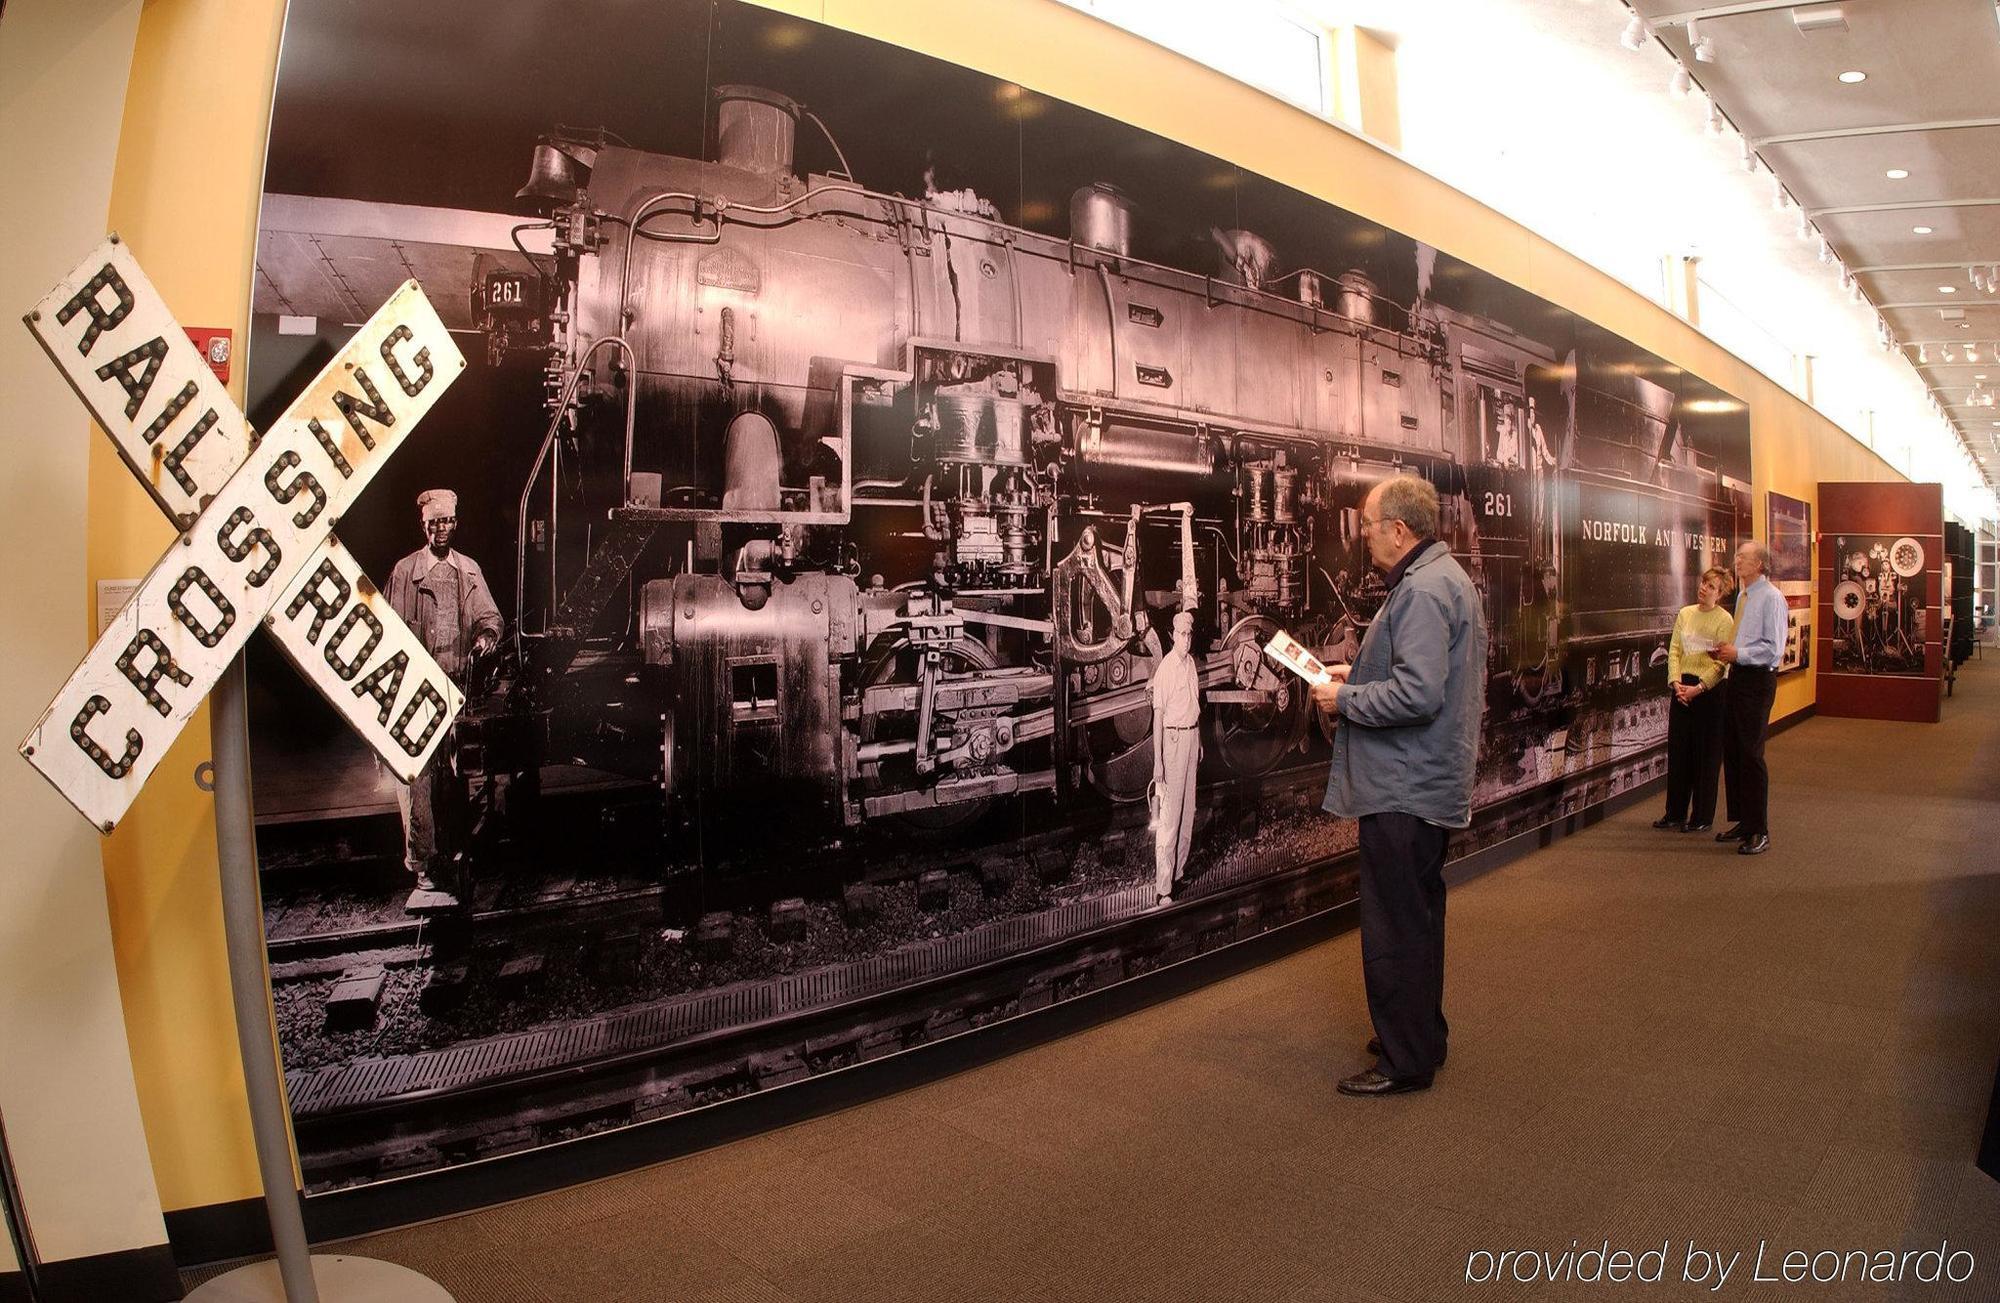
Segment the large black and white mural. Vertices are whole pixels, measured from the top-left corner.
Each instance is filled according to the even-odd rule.
[[[1664,772],[1666,644],[1674,614],[1749,531],[1750,421],[1741,402],[1622,339],[1435,249],[1216,158],[1005,81],[730,0],[539,0],[507,5],[293,4],[276,89],[249,358],[254,421],[297,386],[403,278],[418,277],[472,364],[345,519],[340,535],[469,697],[441,760],[409,789],[384,774],[285,663],[252,652],[256,803],[276,1003],[304,1172],[314,1191],[438,1167],[665,1117],[980,1028],[1268,931],[1351,898],[1353,827],[1320,813],[1330,725],[1263,646],[1283,631],[1329,662],[1347,660],[1384,595],[1357,524],[1367,487],[1400,468],[1429,477],[1445,504],[1441,532],[1482,591],[1492,647],[1471,851],[1589,806]],[[1181,887],[1159,903],[1153,811],[1179,774],[1155,774],[1153,679],[1189,612],[1202,729]]]

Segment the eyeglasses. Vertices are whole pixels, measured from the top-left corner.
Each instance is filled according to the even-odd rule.
[[[429,518],[424,521],[425,528],[444,526],[456,526],[456,516],[446,516]]]

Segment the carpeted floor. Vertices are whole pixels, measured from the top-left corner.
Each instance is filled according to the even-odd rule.
[[[340,1247],[421,1268],[466,1303],[643,1300],[1265,1300],[1421,1303],[1451,1299],[2000,1299],[2000,1185],[1973,1166],[2000,1045],[2000,665],[1972,662],[1937,727],[1817,718],[1772,740],[1774,852],[1758,860],[1650,827],[1650,802],[1454,890],[1449,921],[1450,1064],[1430,1093],[1367,1102],[1336,1096],[1333,1081],[1362,1066],[1367,1022],[1354,933],[1161,1005],[968,1072],[799,1126],[588,1186]],[[1948,1244],[1976,1263],[1964,1283],[1864,1283],[1849,1257],[1845,1284],[1752,1280],[1761,1241],[1765,1276],[1779,1276],[1786,1252],[1895,1252],[1911,1277],[1931,1264],[1901,1254]],[[1661,1282],[1521,1281],[1479,1252],[1593,1250],[1607,1242],[1661,1266]],[[1738,1256],[1727,1283],[1684,1282],[1691,1249]]]

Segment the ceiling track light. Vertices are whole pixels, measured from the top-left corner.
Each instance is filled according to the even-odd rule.
[[[1740,164],[1744,172],[1755,175],[1758,164],[1758,159],[1749,140],[1746,136],[1740,140]]]
[[[1693,44],[1693,54],[1698,63],[1712,63],[1716,61],[1716,51],[1712,37],[1704,36]]]
[[[1685,99],[1690,95],[1693,89],[1693,79],[1687,68],[1683,65],[1678,64],[1670,80],[1670,92],[1677,98]]]
[[[1823,233],[1818,233],[1816,237],[1817,243],[1817,256],[1820,263],[1829,265],[1833,260],[1833,253],[1830,246]],[[1843,281],[1849,275],[1843,267]]]
[[[1723,134],[1726,123],[1720,108],[1711,100],[1708,107],[1706,126],[1707,132],[1710,136],[1720,138]]]
[[[1620,44],[1629,51],[1638,52],[1644,49],[1647,42],[1649,32],[1646,20],[1635,12],[1630,19],[1620,36]]]
[[[1918,349],[1918,361],[1920,365],[1928,365],[1929,361],[1927,348],[1927,344],[1920,343]]]

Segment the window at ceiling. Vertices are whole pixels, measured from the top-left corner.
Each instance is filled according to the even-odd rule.
[[[1323,117],[1331,114],[1328,37],[1325,28],[1271,0],[1236,0],[1229,4],[1164,3],[1160,0],[1060,0],[1065,3]]]
[[[1697,276],[1699,329],[1721,346],[1757,368],[1776,383],[1795,393],[1800,391],[1792,349],[1764,327],[1750,314],[1729,299],[1705,277]]]

